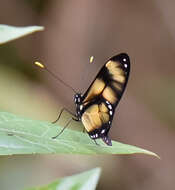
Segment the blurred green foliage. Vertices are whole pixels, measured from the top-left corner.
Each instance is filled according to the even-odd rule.
[[[16,71],[21,73],[25,77],[27,77],[32,80],[35,81],[39,79],[39,76],[38,76],[36,67],[32,67],[32,64],[29,64],[29,61],[24,59],[24,58],[19,55],[18,50],[14,45],[8,44],[4,44],[0,46],[0,64],[1,64],[8,68],[9,67],[12,71],[12,69]]]
[[[51,184],[41,187],[31,188],[26,190],[95,190],[100,176],[101,170],[100,168],[96,168],[82,173],[80,174],[75,175],[63,178],[51,183]]]

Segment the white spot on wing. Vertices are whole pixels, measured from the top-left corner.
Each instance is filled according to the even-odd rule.
[[[125,63],[124,66],[126,69],[128,65]]]
[[[111,111],[109,111],[109,114],[112,115],[114,113]]]
[[[80,105],[80,110],[84,109],[83,108],[83,105]]]
[[[107,101],[106,102],[107,104],[111,104]]]
[[[102,134],[105,133],[105,129],[104,128],[101,132]]]
[[[107,106],[109,107],[107,108],[112,109],[112,106],[110,105]]]

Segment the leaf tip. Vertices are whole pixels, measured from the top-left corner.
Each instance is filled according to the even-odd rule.
[[[153,156],[161,160],[160,156],[157,154],[153,152],[146,150],[145,150],[144,154],[145,152],[145,154]]]
[[[44,26],[38,26],[38,31],[42,31],[46,28]]]

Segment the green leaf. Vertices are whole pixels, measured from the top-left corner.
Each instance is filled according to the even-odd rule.
[[[62,128],[57,125],[52,124],[48,122],[37,121],[20,117],[9,113],[4,112],[0,112],[0,155],[25,154],[36,154],[34,153],[41,154],[55,153],[64,154],[90,154],[88,155],[97,154],[127,154],[140,153],[152,155],[159,157],[155,153],[139,148],[135,146],[125,144],[113,141],[113,146],[109,147],[109,146],[103,144],[103,143],[99,138],[98,143],[101,145],[97,146],[89,137],[86,133],[81,132],[73,130],[67,128],[58,138],[52,140],[52,137],[58,134]]]
[[[1,23],[0,28],[0,45],[16,39],[30,34],[35,32],[44,30],[44,27],[40,26],[35,26],[21,27],[17,27],[5,25],[2,25]]]
[[[75,175],[68,177],[63,178],[56,181],[48,185],[41,187],[26,189],[29,190],[95,190],[96,187],[98,182],[101,171],[101,169],[100,168],[96,168],[89,171],[84,172],[80,174]]]

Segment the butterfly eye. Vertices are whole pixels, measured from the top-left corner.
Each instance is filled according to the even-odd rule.
[[[82,98],[81,94],[77,93],[74,95],[74,100],[75,104],[79,104],[80,103]]]

